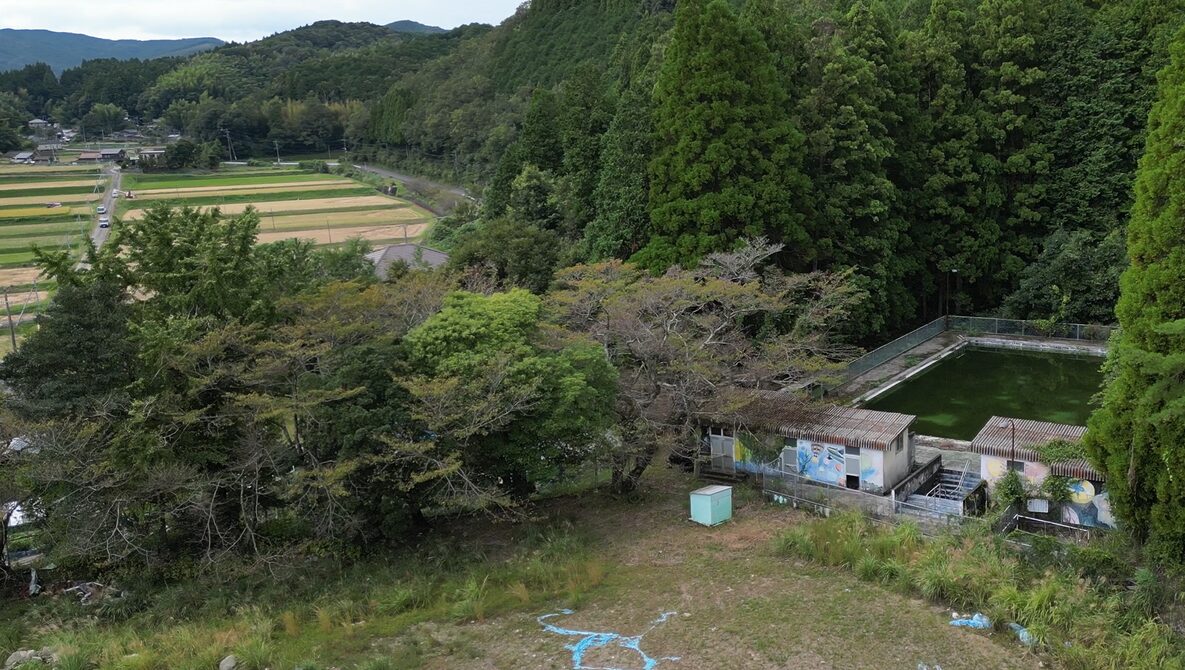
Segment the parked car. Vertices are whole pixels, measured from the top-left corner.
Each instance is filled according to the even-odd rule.
[[[48,208],[57,208],[62,206],[62,203],[58,202],[51,202],[46,204],[47,209]]]
[[[105,206],[101,205],[99,207],[98,205],[97,210],[96,210],[98,214],[102,215],[107,213],[107,210]]]

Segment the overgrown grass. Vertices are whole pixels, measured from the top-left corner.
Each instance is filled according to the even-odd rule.
[[[135,593],[100,606],[82,607],[63,597],[0,613],[0,657],[18,648],[54,647],[67,653],[74,666],[115,670],[143,669],[207,670],[233,652],[245,669],[316,667],[410,667],[425,651],[413,645],[384,656],[392,665],[364,665],[373,658],[372,639],[397,635],[420,622],[478,622],[504,612],[556,602],[576,607],[605,580],[607,568],[591,551],[587,540],[569,525],[551,525],[525,530],[515,543],[521,548],[509,556],[485,556],[453,546],[434,544],[396,560],[345,565],[331,560],[291,569],[292,573],[274,576],[264,571],[246,570],[233,580],[192,579],[150,590],[129,575],[122,582],[136,587]]]
[[[282,191],[269,191],[265,193],[247,193],[240,195],[207,196],[178,198],[159,198],[148,200],[135,199],[130,201],[122,200],[121,203],[128,208],[144,209],[162,203],[172,207],[185,206],[234,204],[267,201],[280,201],[350,197],[364,195],[375,195],[377,191],[368,187],[348,188],[333,190],[318,190],[311,185],[308,190]]]
[[[151,179],[157,175],[138,176],[122,185],[124,191],[132,188],[149,189],[192,188],[218,186],[262,185],[288,183],[292,184],[339,179],[334,175],[299,172],[282,174],[276,173],[268,173],[257,175],[237,175],[233,174],[183,177],[172,175],[170,179]]]
[[[1007,623],[1016,622],[1027,628],[1036,641],[1035,648],[1071,669],[1153,668],[1185,668],[1185,645],[1180,637],[1155,617],[1158,607],[1165,604],[1157,575],[1113,554],[1115,547],[1071,547],[1049,542],[1022,555],[981,524],[935,539],[924,539],[917,527],[908,523],[893,527],[878,526],[857,513],[844,513],[791,528],[775,537],[772,548],[776,554],[851,569],[859,578],[962,611],[983,611],[998,630],[1007,631]]]

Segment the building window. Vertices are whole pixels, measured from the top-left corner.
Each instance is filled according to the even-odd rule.
[[[1025,470],[1025,463],[1022,461],[1009,460],[1007,462],[1008,470],[1016,472],[1019,474],[1023,475]]]

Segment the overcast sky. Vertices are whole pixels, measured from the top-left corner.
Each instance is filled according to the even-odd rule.
[[[113,3],[90,0],[55,0],[49,4],[17,0],[0,0],[0,28],[32,28],[79,33],[111,39],[149,39],[211,36],[230,41],[248,41],[324,19],[370,22],[380,24],[406,19],[447,28],[474,22],[497,24],[512,14],[522,0],[154,0],[123,0]]]

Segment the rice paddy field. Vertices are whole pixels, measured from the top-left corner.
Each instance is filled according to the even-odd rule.
[[[319,245],[339,244],[359,237],[375,245],[419,238],[425,232],[432,219],[431,213],[407,201],[381,194],[369,185],[335,175],[313,173],[287,168],[250,168],[244,167],[212,173],[177,174],[125,174],[121,189],[134,193],[134,199],[120,201],[118,215],[121,220],[139,220],[149,208],[162,203],[206,209],[218,208],[223,214],[236,215],[253,206],[261,215],[259,242],[268,243],[293,238],[310,240]]]
[[[31,326],[31,318],[47,304],[55,286],[43,278],[33,262],[32,244],[48,250],[68,249],[77,254],[93,225],[95,210],[109,184],[96,165],[7,165],[0,165],[0,292],[8,291],[8,306],[0,299],[0,354],[11,349],[8,316],[12,316],[17,336]]]

